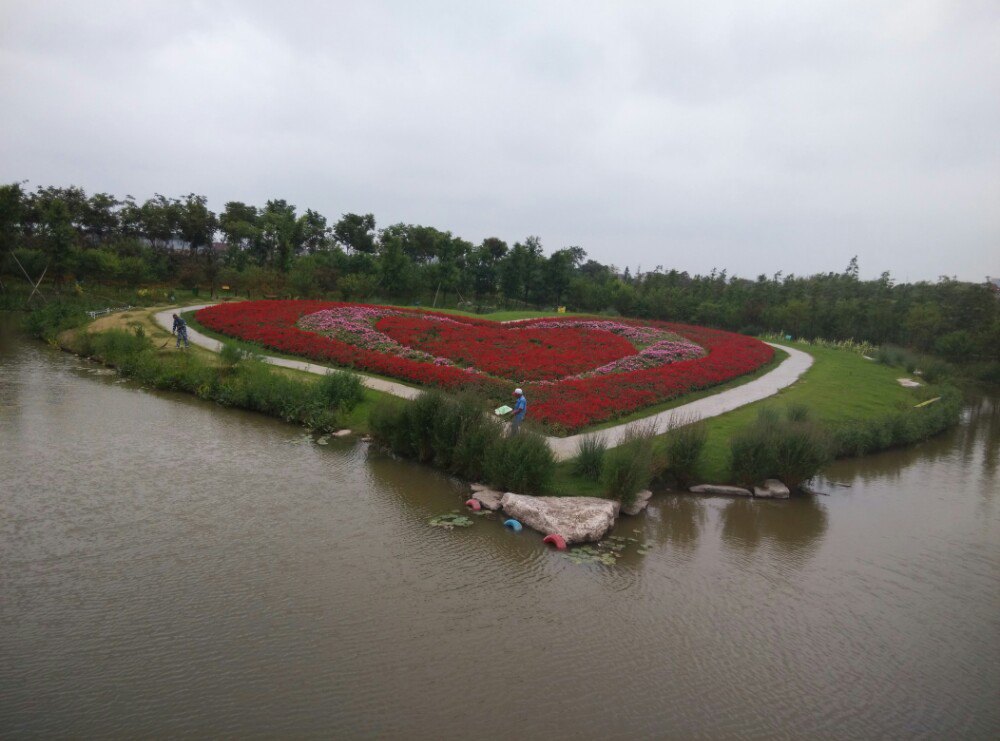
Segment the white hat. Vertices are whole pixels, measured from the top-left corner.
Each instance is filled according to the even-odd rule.
[[[520,388],[515,388],[514,392],[512,392],[516,395],[522,395],[523,393],[522,389]]]

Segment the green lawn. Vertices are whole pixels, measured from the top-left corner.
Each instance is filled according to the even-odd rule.
[[[850,420],[879,417],[904,408],[909,408],[923,400],[936,395],[932,386],[910,389],[900,386],[896,379],[905,376],[904,371],[867,360],[852,351],[828,349],[788,341],[787,345],[811,354],[815,362],[797,382],[773,396],[722,415],[705,420],[708,434],[699,469],[699,479],[704,482],[729,483],[729,440],[733,434],[753,421],[761,407],[773,406],[781,408],[794,403],[806,405],[816,421],[826,424],[843,423]],[[573,461],[565,461],[557,465],[555,488],[557,494],[601,496],[599,483],[573,475]],[[693,394],[676,401],[682,404],[694,399]],[[665,437],[661,434],[656,445],[662,449]],[[700,395],[716,393],[724,387],[714,388]],[[642,415],[648,414],[650,410],[643,410]]]
[[[180,351],[175,350],[175,337],[153,320],[153,315],[162,310],[162,307],[138,309],[98,319],[87,326],[84,330],[130,329],[136,326],[142,326],[156,353],[165,363],[175,362]],[[365,388],[363,401],[349,413],[344,415],[343,424],[354,431],[367,432],[369,412],[378,401],[391,397],[383,392]],[[272,372],[309,383],[314,382],[320,377],[313,373],[271,365]],[[198,357],[200,361],[210,366],[219,365],[219,354],[192,344],[187,353]],[[193,312],[182,310],[181,315],[200,331],[231,343],[232,339],[203,328],[191,319]],[[72,330],[62,338],[63,346],[73,351],[75,344]]]
[[[929,387],[910,389],[900,386],[896,379],[905,375],[904,371],[867,360],[851,351],[829,349],[789,342],[790,346],[808,353],[814,357],[814,363],[799,381],[769,398],[707,420],[708,438],[702,460],[702,476],[705,481],[726,483],[729,469],[729,439],[738,430],[752,421],[761,407],[770,406],[783,407],[796,402],[808,406],[815,421],[826,424],[842,423],[849,420],[876,417],[904,408],[911,407],[920,401],[934,395]]]

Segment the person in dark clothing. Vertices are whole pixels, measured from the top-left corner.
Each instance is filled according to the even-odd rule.
[[[173,322],[172,333],[177,336],[176,348],[181,348],[181,342],[183,341],[185,348],[189,348],[189,343],[188,338],[186,321],[177,314],[173,314]]]

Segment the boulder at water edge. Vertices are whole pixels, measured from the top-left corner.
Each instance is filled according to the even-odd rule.
[[[694,493],[735,496],[743,496],[748,497],[752,496],[752,491],[741,487],[725,485],[702,484],[690,488],[690,491]]]
[[[471,487],[473,491],[472,497],[478,500],[484,509],[495,511],[500,510],[503,493],[481,484],[472,484]]]
[[[790,495],[789,489],[780,480],[774,479],[767,479],[762,486],[754,486],[754,496],[761,498],[787,499]]]
[[[598,541],[614,526],[620,504],[610,500],[588,497],[539,497],[509,493],[505,493],[501,501],[501,505],[505,513],[531,528],[546,534],[559,534],[570,544]]]
[[[652,495],[651,490],[645,490],[637,493],[635,498],[631,504],[621,506],[621,512],[626,515],[635,516],[642,512],[647,506]]]

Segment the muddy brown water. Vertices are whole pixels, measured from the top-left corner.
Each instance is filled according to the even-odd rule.
[[[356,441],[315,442],[297,427],[179,395],[146,391],[84,361],[15,336],[7,321],[0,332],[0,737],[215,736],[243,737],[548,738],[996,737],[1000,729],[1000,400],[982,397],[969,405],[961,427],[916,448],[835,464],[818,486],[830,495],[769,502],[658,494],[646,518],[621,520],[616,534],[633,538],[615,566],[576,562],[543,547],[536,533],[510,534],[494,519],[450,531],[429,527],[427,519],[461,506],[462,485],[429,469],[375,454]]]

